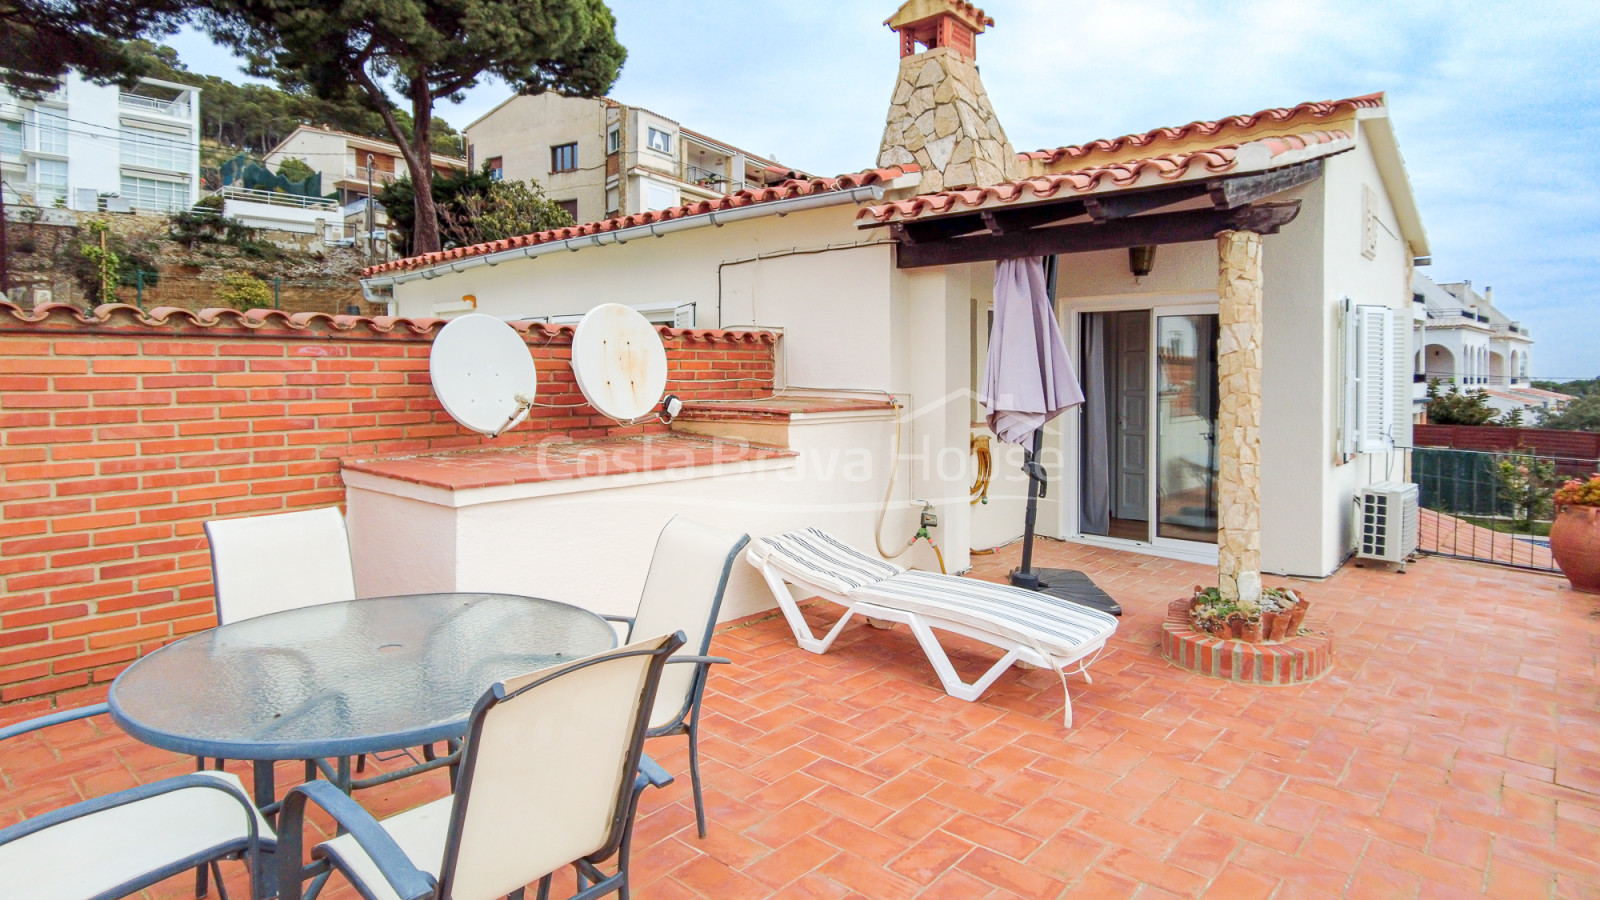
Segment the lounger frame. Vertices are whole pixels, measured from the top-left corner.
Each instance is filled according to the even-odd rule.
[[[909,611],[841,593],[809,581],[774,565],[759,553],[754,542],[746,551],[747,561],[759,571],[770,588],[800,647],[814,653],[825,654],[853,616],[859,614],[870,619],[907,624],[949,696],[970,702],[976,701],[1012,665],[1019,662],[1046,669],[1066,671],[1073,669],[1091,682],[1087,669],[1105,646],[1105,637],[1076,648],[1074,653],[1056,649],[1046,656],[1027,638],[1004,629],[985,629],[923,611]],[[934,630],[947,631],[980,641],[1005,651],[1001,658],[972,683],[962,680],[936,636]],[[804,617],[791,588],[791,583],[805,591],[807,597],[815,595],[844,607],[844,613],[823,637],[817,637]],[[1065,720],[1071,724],[1071,694],[1066,695]]]

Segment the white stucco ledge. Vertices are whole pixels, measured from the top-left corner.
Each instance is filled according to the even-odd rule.
[[[744,441],[671,433],[584,440],[561,439],[502,449],[453,451],[427,455],[344,461],[341,474],[347,487],[453,508],[521,499],[695,479],[723,475],[793,468],[797,463],[794,451]]]

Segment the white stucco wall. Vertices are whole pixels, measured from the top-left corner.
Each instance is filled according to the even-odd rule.
[[[631,614],[637,604],[657,535],[672,516],[682,515],[755,537],[811,525],[827,528],[868,553],[874,549],[873,528],[887,488],[893,419],[880,411],[808,417],[790,426],[795,458],[719,467],[713,466],[450,493],[346,472],[348,517],[359,593],[366,596],[425,591],[467,590],[511,592],[566,601],[598,612]],[[773,607],[771,593],[753,569],[741,561],[735,567],[722,611],[724,621]],[[884,535],[908,535],[915,526],[914,481],[902,470]],[[936,569],[937,562],[924,543],[899,558],[901,564]]]
[[[1339,461],[1333,437],[1338,433],[1338,395],[1344,388],[1338,356],[1337,327],[1341,299],[1348,296],[1355,305],[1387,305],[1408,321],[1411,317],[1411,255],[1368,139],[1369,124],[1361,122],[1362,140],[1353,151],[1328,159],[1324,183],[1325,203],[1323,248],[1327,335],[1324,345],[1324,364],[1328,372],[1322,396],[1325,407],[1323,451],[1322,534],[1320,545],[1322,573],[1329,573],[1355,550],[1354,500],[1358,491],[1370,483],[1402,479],[1406,473],[1404,452],[1359,455],[1347,464]],[[1376,254],[1370,259],[1363,255],[1363,194],[1368,188],[1378,224]]]

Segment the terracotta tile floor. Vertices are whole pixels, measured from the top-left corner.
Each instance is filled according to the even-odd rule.
[[[1271,689],[1231,685],[1178,671],[1158,658],[1156,636],[1167,602],[1213,574],[1200,566],[1047,542],[1040,563],[1086,569],[1126,607],[1121,629],[1087,685],[1074,678],[1075,728],[1060,727],[1060,684],[1048,671],[1010,672],[977,704],[945,697],[905,628],[884,632],[853,624],[826,657],[801,652],[778,619],[730,628],[713,648],[737,661],[712,677],[704,744],[712,834],[696,839],[687,779],[645,797],[633,871],[639,898],[1180,897],[1600,897],[1600,714],[1596,687],[1600,598],[1572,593],[1558,578],[1456,561],[1425,558],[1404,575],[1353,567],[1304,588],[1316,604],[1311,615],[1338,635],[1334,672],[1314,685]],[[190,763],[84,723],[9,744],[0,760],[0,822],[186,769]],[[442,777],[361,793],[360,800],[382,816],[443,794]],[[686,770],[681,739],[661,739],[650,748],[674,772]],[[1015,547],[980,561],[979,574],[992,577],[1014,564]],[[159,897],[190,896],[182,877],[162,886]],[[976,668],[985,654],[968,649],[951,655]]]

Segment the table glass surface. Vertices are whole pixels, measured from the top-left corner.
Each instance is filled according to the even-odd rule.
[[[614,648],[617,635],[605,620],[580,608],[548,600],[500,594],[450,593],[364,599],[283,611],[227,625],[177,641],[140,659],[114,681],[109,698],[112,714],[122,729],[145,743],[183,753],[237,759],[286,759],[345,756],[420,745],[463,735],[472,706],[497,681]]]

